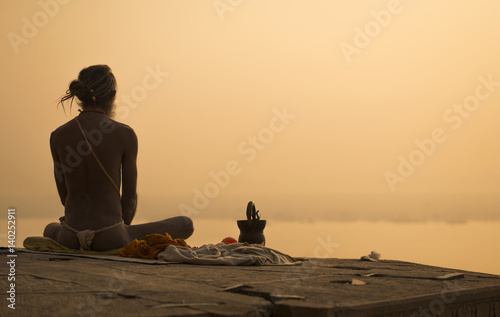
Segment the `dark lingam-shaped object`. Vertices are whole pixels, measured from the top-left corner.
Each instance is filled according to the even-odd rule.
[[[251,200],[247,206],[246,214],[247,216],[247,220],[238,220],[237,224],[240,230],[238,242],[242,243],[245,242],[252,244],[260,244],[265,245],[265,237],[263,233],[266,224],[266,220],[260,220],[260,216],[256,210],[255,204]]]

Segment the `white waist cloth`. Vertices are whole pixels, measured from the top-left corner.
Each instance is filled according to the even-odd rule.
[[[80,250],[84,251],[91,250],[91,245],[95,236],[95,234],[111,229],[120,225],[123,223],[123,220],[118,223],[96,230],[94,230],[88,229],[79,231],[75,229],[70,226],[64,221],[62,221],[62,225],[66,228],[74,232],[79,241],[80,245]]]

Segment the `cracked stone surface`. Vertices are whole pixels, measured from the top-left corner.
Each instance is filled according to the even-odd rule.
[[[338,316],[432,316],[440,312],[440,316],[500,316],[500,276],[388,260],[373,262],[344,259],[311,259],[296,267],[278,266],[207,266],[176,264],[152,265],[49,254],[18,252],[16,263],[16,315],[21,316]],[[9,315],[13,313],[5,302],[0,308],[0,316]],[[8,289],[7,279],[3,277],[0,281],[0,289]],[[4,264],[0,269],[2,276],[6,276],[7,268]]]

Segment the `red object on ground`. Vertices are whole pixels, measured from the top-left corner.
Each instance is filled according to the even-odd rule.
[[[237,243],[237,242],[234,238],[230,237],[227,237],[223,239],[222,242],[225,243],[231,244],[233,243]]]

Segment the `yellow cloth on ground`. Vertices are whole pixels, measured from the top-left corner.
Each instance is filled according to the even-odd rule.
[[[45,252],[65,253],[84,254],[90,254],[113,255],[118,255],[121,249],[110,250],[106,251],[82,251],[74,249],[71,249],[58,243],[58,242],[48,237],[32,236],[33,237],[28,237],[24,240],[23,245],[26,249],[34,251]]]
[[[130,257],[141,258],[156,259],[159,253],[165,250],[166,247],[172,245],[190,248],[190,246],[186,243],[184,239],[174,239],[166,232],[165,235],[157,234],[151,234],[146,236],[146,240],[139,240],[135,239],[123,247],[119,254],[124,257]]]

